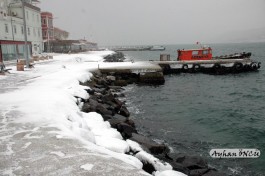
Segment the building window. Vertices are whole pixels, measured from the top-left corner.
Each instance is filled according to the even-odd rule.
[[[2,44],[2,53],[3,59],[4,61],[15,60],[16,58],[16,45],[10,44]]]
[[[13,26],[14,32],[16,35],[17,33],[16,25]]]
[[[30,35],[30,28],[28,26],[28,35]]]
[[[53,23],[52,19],[49,19],[48,22],[48,26],[52,28],[53,27]]]
[[[34,27],[33,31],[35,38],[36,36],[36,29]]]
[[[24,34],[24,28],[25,27],[21,26],[21,34]]]
[[[25,52],[24,44],[20,43],[22,44],[3,44],[1,45],[2,49],[2,54],[4,62],[5,61],[16,60],[18,58],[24,58],[24,50]],[[31,47],[32,46],[28,44],[27,47],[28,45],[27,49],[28,47],[29,55],[31,55],[32,54],[30,49]]]
[[[46,25],[46,19],[42,19],[42,25]]]
[[[48,37],[51,38],[52,36],[52,31],[50,29],[48,32]]]
[[[5,24],[5,32],[8,33],[9,32],[8,28],[8,24]]]
[[[20,58],[24,58],[24,49],[25,49],[24,45],[18,45],[18,57]]]
[[[46,31],[42,31],[43,38],[44,37],[46,37],[47,33]]]

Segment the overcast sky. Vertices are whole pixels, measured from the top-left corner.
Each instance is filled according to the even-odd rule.
[[[38,6],[44,11],[48,11],[54,13],[54,25],[69,32],[71,39],[79,39],[84,38],[90,41],[96,42],[100,45],[125,45],[174,44],[195,43],[197,40],[205,43],[212,43],[221,41],[229,41],[235,35],[243,35],[250,34],[256,31],[265,31],[265,0],[170,0],[39,0],[42,2]],[[247,36],[236,36],[238,38]]]

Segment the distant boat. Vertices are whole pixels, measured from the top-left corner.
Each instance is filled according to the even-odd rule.
[[[152,51],[162,51],[166,49],[164,46],[153,46],[149,49]]]

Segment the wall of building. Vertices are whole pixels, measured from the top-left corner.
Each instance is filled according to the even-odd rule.
[[[53,21],[53,17],[52,13],[46,12],[42,12],[41,15],[41,21],[43,40],[54,40],[54,32]]]
[[[17,0],[1,0],[0,5],[0,41],[15,41],[7,47],[7,44],[3,44],[2,51],[3,52],[7,50],[9,55],[12,56],[11,52],[17,52],[14,50],[22,51],[21,41],[23,43],[25,38],[24,33],[26,32],[28,42],[30,42],[32,48],[29,49],[30,53],[35,54],[41,53],[43,50],[43,44],[41,28],[41,22],[40,9],[30,4],[29,4],[25,4],[26,26],[26,31],[25,31],[24,27],[23,18],[23,12],[22,5],[21,1]],[[1,11],[6,11],[6,16],[1,15]],[[17,55],[22,53],[17,53],[12,55]],[[29,3],[31,3],[31,0],[28,0]],[[15,57],[9,57],[12,59]],[[3,58],[6,60],[6,57]],[[6,54],[8,53],[3,53]]]
[[[62,30],[56,27],[54,27],[54,39],[57,40],[64,40],[68,39],[69,35],[69,32]]]

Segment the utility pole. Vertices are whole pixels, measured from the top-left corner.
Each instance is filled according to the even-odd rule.
[[[24,46],[24,51],[25,49],[24,55],[26,59],[26,65],[28,69],[29,67],[29,60],[28,45],[27,36],[26,21],[25,6],[24,1],[26,0],[21,0],[23,13],[23,17],[24,33],[24,43],[25,41]]]

